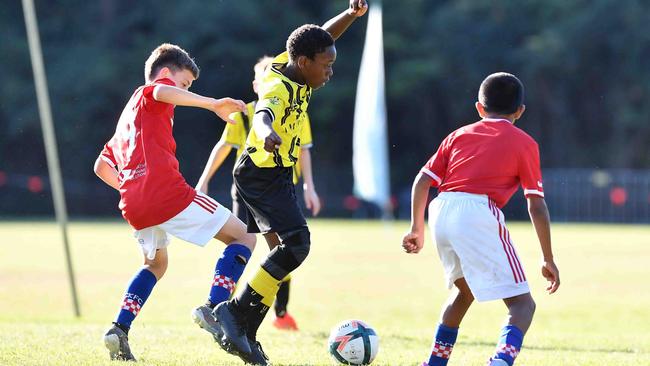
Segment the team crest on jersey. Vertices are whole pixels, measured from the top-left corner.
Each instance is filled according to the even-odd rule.
[[[279,105],[280,103],[279,97],[275,96],[269,99],[269,103],[273,105]]]

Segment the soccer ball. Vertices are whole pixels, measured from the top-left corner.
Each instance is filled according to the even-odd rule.
[[[367,324],[359,320],[346,320],[332,328],[328,341],[328,348],[331,355],[338,363],[349,365],[369,365],[375,358],[379,349],[379,339],[373,328]]]

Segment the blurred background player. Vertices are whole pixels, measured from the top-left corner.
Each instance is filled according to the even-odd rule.
[[[559,271],[554,262],[551,243],[549,214],[544,198],[538,146],[534,139],[513,124],[525,111],[523,84],[513,74],[495,73],[487,77],[480,86],[476,108],[481,120],[454,131],[443,140],[439,148],[416,177],[412,189],[412,206],[411,231],[404,236],[402,246],[409,253],[418,253],[424,244],[424,212],[431,186],[438,187],[439,194],[429,206],[429,224],[446,276],[449,288],[456,286],[443,310],[429,360],[422,365],[437,366],[446,365],[455,344],[460,323],[475,298],[478,302],[502,299],[509,310],[495,354],[487,364],[493,366],[512,366],[521,348],[524,335],[532,322],[535,306],[523,269],[505,224],[505,219],[501,210],[521,184],[528,203],[528,212],[537,234],[543,256],[541,273],[550,283],[546,290],[552,295],[560,285]]]
[[[236,150],[236,160],[240,157],[244,149],[247,137],[251,127],[257,101],[252,101],[246,105],[246,110],[232,115],[235,124],[227,124],[220,139],[214,147],[196,187],[197,191],[208,194],[209,184],[213,176],[218,170],[233,148]],[[321,205],[313,180],[310,149],[313,145],[309,115],[305,111],[303,124],[300,136],[300,154],[293,168],[293,183],[297,184],[301,176],[303,179],[303,195],[306,207],[311,210],[313,216],[317,216],[320,211]],[[289,299],[291,276],[289,275],[282,281],[274,304],[275,316],[273,324],[276,328],[290,330],[298,330],[296,322],[287,309]],[[271,64],[273,58],[268,56],[262,56],[254,66],[254,78],[252,85],[254,92],[259,96],[259,85],[262,81],[265,73]],[[232,203],[232,211],[240,220],[247,222],[247,210],[233,182],[231,191]],[[269,243],[269,248],[273,249],[275,243]]]
[[[216,263],[215,274],[208,301],[216,303],[227,299],[242,273],[255,245],[255,236],[247,233],[245,225],[226,208],[206,195],[196,192],[181,175],[175,153],[176,146],[172,133],[175,106],[199,107],[212,111],[225,121],[234,122],[228,116],[245,108],[244,102],[228,98],[218,99],[201,96],[187,91],[199,74],[199,69],[187,52],[176,45],[162,44],[153,51],[145,64],[145,80],[147,84],[136,89],[120,116],[114,136],[105,145],[94,166],[95,173],[106,183],[120,192],[120,208],[125,219],[135,230],[134,235],[143,250],[144,266],[135,275],[128,286],[113,325],[103,337],[112,359],[135,360],[128,343],[128,330],[156,284],[167,270],[169,234],[203,247],[213,236],[228,246]]]
[[[326,23],[322,28],[315,25],[304,25],[293,31],[287,40],[286,51],[275,58],[260,87],[260,96],[253,119],[253,125],[246,142],[246,148],[237,162],[233,175],[237,189],[248,209],[248,233],[262,232],[268,241],[278,244],[269,254],[250,281],[234,298],[215,307],[214,313],[224,332],[224,343],[231,345],[231,352],[238,355],[246,362],[263,365],[269,362],[256,338],[257,330],[274,300],[281,282],[306,259],[310,248],[310,233],[301,209],[297,202],[293,180],[293,167],[298,160],[298,151],[301,145],[300,134],[313,89],[323,86],[333,74],[332,67],[336,58],[336,49],[334,43],[356,19],[367,12],[367,3],[361,0],[351,0],[349,8]]]

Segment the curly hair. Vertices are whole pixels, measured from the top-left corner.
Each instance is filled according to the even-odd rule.
[[[300,56],[305,56],[311,59],[318,53],[324,52],[327,47],[334,45],[334,40],[330,34],[318,25],[310,24],[305,24],[292,32],[288,38],[286,43],[286,47],[291,61],[295,61]]]
[[[198,78],[200,70],[194,61],[186,51],[179,46],[167,43],[165,43],[155,48],[145,63],[144,77],[147,82],[151,82],[158,72],[164,67],[169,67],[172,71],[189,70],[196,80]]]
[[[502,115],[514,114],[524,102],[524,87],[521,81],[515,76],[509,73],[501,72],[490,74],[482,83],[479,90],[478,97],[479,102],[484,106],[486,111]]]

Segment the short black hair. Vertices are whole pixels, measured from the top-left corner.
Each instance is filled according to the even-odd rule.
[[[150,82],[163,67],[168,67],[174,72],[186,69],[192,73],[195,79],[197,79],[200,71],[195,62],[186,51],[179,46],[167,43],[164,43],[154,49],[145,63],[145,78],[146,82]]]
[[[325,51],[326,48],[334,45],[334,40],[329,33],[318,25],[310,24],[305,24],[292,32],[288,38],[286,43],[286,47],[291,61],[295,61],[300,56],[305,56],[311,59],[317,54]]]
[[[503,72],[498,72],[490,75],[484,79],[480,86],[478,95],[478,99],[488,113],[489,112],[504,115],[515,113],[524,102],[524,87],[521,81],[515,76],[509,73]]]

